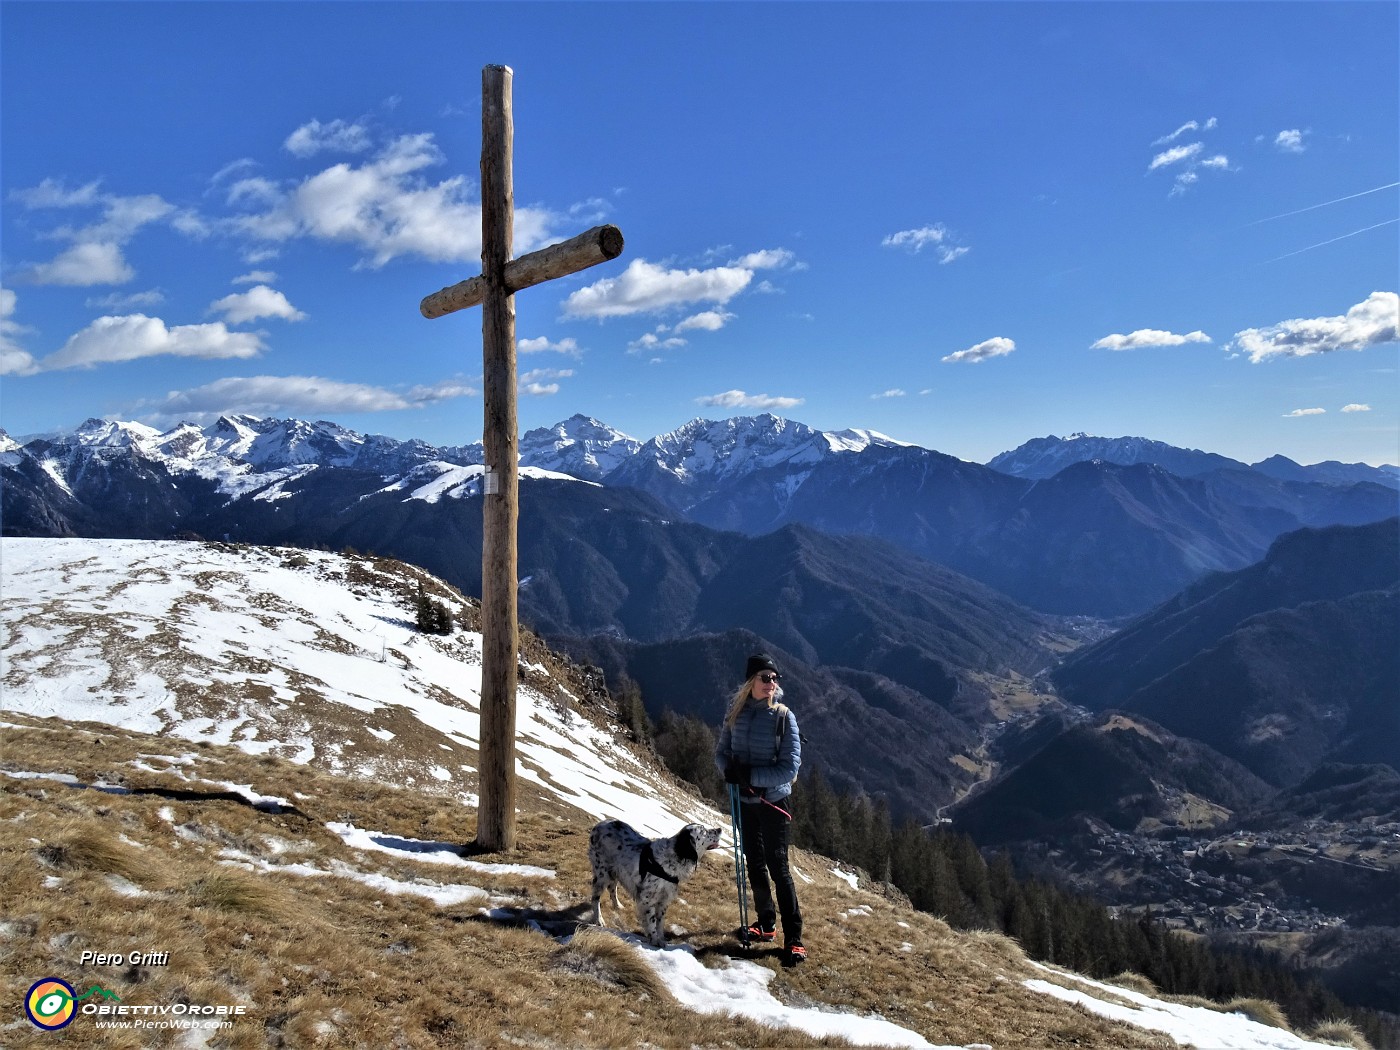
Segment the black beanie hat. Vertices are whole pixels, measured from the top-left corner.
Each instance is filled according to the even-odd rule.
[[[772,658],[766,653],[759,652],[749,656],[746,664],[745,677],[747,681],[764,670],[777,673],[778,669]]]

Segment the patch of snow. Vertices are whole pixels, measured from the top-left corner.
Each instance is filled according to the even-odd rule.
[[[730,960],[727,966],[710,970],[685,945],[652,950],[641,946],[640,939],[630,934],[625,938],[637,945],[640,954],[682,1005],[697,1012],[746,1018],[771,1028],[794,1028],[815,1038],[838,1037],[859,1045],[929,1048],[934,1046],[917,1033],[876,1016],[788,1006],[776,999],[767,989],[775,975],[773,971],[748,960]]]
[[[143,889],[121,876],[113,874],[105,876],[105,881],[109,888],[121,896],[131,898],[144,898],[154,896],[152,893]]]
[[[847,882],[853,890],[859,888],[858,883],[858,876],[854,873],[844,871],[838,868],[832,868],[830,873],[843,881]]]
[[[458,866],[493,874],[510,874],[554,878],[556,874],[553,870],[528,865],[506,864],[492,864],[473,861],[462,856],[460,847],[451,843],[420,840],[364,830],[348,823],[330,822],[325,827],[353,848],[387,853],[426,862]]]
[[[1054,973],[1086,988],[1084,992],[1035,978],[1022,982],[1027,988],[1082,1007],[1096,1014],[1140,1028],[1166,1033],[1180,1044],[1222,1050],[1319,1050],[1328,1045],[1309,1041],[1284,1030],[1256,1022],[1238,1013],[1224,1013],[1206,1008],[1181,1005],[1158,1000],[1132,990],[1104,984],[1072,973],[1032,963],[1038,969]],[[1127,1001],[1131,1006],[1105,1000],[1105,996]]]

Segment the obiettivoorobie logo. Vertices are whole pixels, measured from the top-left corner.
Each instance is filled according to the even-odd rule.
[[[116,993],[95,985],[79,996],[71,984],[58,978],[48,977],[37,982],[30,988],[25,1001],[26,1014],[33,1024],[46,1031],[58,1030],[70,1024],[75,1016],[77,1003],[94,996],[100,999],[121,1001]]]
[[[76,994],[72,986],[60,979],[51,977],[42,979],[30,987],[25,1003],[26,1014],[34,1025],[44,1030],[58,1030],[72,1022],[75,1012]]]

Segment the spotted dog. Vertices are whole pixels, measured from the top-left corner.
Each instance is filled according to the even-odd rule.
[[[672,837],[649,840],[620,819],[601,822],[591,829],[589,844],[589,858],[593,873],[592,886],[593,923],[601,924],[601,899],[605,890],[610,891],[614,910],[620,907],[617,892],[619,882],[635,901],[637,916],[650,943],[658,948],[665,945],[664,914],[677,895],[680,883],[696,872],[702,852],[718,847],[722,830],[689,823]]]

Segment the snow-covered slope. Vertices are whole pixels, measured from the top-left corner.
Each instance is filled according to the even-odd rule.
[[[445,639],[416,632],[412,599],[420,578],[454,605],[458,622],[470,622],[475,613],[430,577],[406,566],[324,553],[206,543],[5,538],[0,546],[4,658],[0,670],[4,709],[226,744],[257,754],[268,752],[342,773],[450,791],[471,802],[476,797],[481,635],[462,629]],[[523,787],[602,818],[617,816],[662,835],[701,811],[589,716],[573,683],[566,682],[538,659],[526,669],[518,701],[518,768]]]

